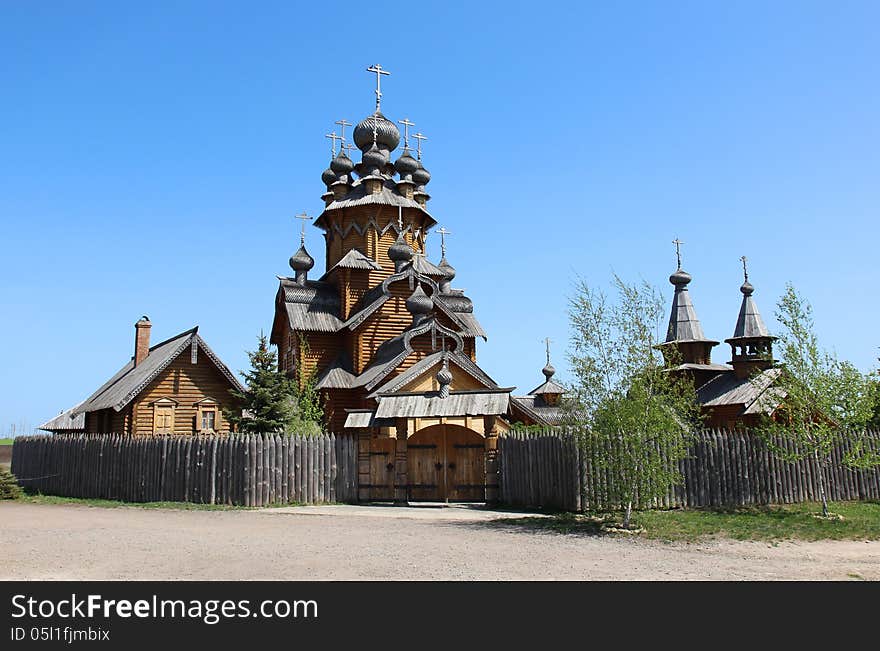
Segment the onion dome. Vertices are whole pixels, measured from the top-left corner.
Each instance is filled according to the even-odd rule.
[[[337,173],[332,169],[332,162],[331,164],[331,168],[326,169],[322,174],[321,178],[323,183],[327,186],[329,186],[336,182],[338,179]]]
[[[680,268],[669,277],[669,282],[677,287],[686,285],[690,283],[692,279],[692,276]]]
[[[456,270],[447,260],[444,255],[437,267],[444,272],[444,279],[451,282],[455,278],[456,274]]]
[[[542,370],[542,374],[543,373],[547,381],[549,381],[555,373],[555,369],[549,361]]]
[[[741,293],[746,297],[751,297],[754,292],[754,288],[752,284],[746,279],[740,288]]]
[[[406,308],[414,316],[414,321],[429,314],[433,308],[433,300],[425,293],[420,284],[417,284],[416,288],[412,295],[405,301]]]
[[[413,257],[414,253],[410,245],[404,240],[403,231],[401,231],[398,236],[397,240],[389,247],[388,256],[395,264],[396,268],[406,262],[409,262]]]
[[[353,136],[356,146],[362,151],[366,151],[374,141],[374,129],[376,134],[375,139],[380,148],[389,151],[394,150],[400,142],[400,133],[395,124],[387,119],[382,113],[378,111],[363,120],[355,127]]]
[[[430,181],[431,177],[430,173],[425,169],[421,162],[422,161],[417,161],[418,167],[412,174],[412,180],[419,186],[424,186]]]
[[[344,151],[342,151],[330,162],[330,170],[334,172],[338,175],[349,174],[354,168],[354,164]]]
[[[419,167],[419,163],[416,159],[412,157],[408,149],[404,149],[404,151],[400,158],[395,163],[395,170],[399,173],[401,180],[412,180],[412,175]]]
[[[314,265],[314,260],[307,252],[303,244],[294,255],[289,260],[289,264],[293,270],[297,272],[304,271],[308,271],[312,269]]]
[[[363,154],[362,161],[362,165],[367,175],[374,175],[380,173],[387,163],[387,155],[377,147],[376,143],[373,143],[367,151]]]
[[[449,396],[449,386],[453,379],[453,374],[449,371],[446,358],[444,357],[442,366],[435,376],[439,386],[439,392],[441,399]]]

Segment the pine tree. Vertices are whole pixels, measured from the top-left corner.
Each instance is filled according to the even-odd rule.
[[[296,402],[294,382],[278,370],[276,353],[270,350],[266,336],[262,334],[258,338],[258,346],[256,350],[248,353],[251,366],[250,370],[241,372],[245,387],[245,391],[231,390],[232,395],[242,402],[242,412],[225,411],[225,415],[238,429],[242,433],[284,433],[289,430],[296,416]]]

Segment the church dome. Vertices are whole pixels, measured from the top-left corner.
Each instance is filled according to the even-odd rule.
[[[433,308],[433,301],[423,290],[419,283],[412,295],[406,300],[405,304],[408,311],[415,316],[425,315],[430,313]]]
[[[410,245],[405,240],[403,236],[403,232],[401,232],[394,244],[389,247],[388,256],[394,263],[402,262],[406,262],[412,259],[414,253]]]
[[[314,265],[314,260],[308,253],[303,244],[299,249],[289,260],[289,264],[294,271],[308,271],[312,269]]]
[[[373,144],[374,136],[374,126],[376,131],[376,142],[380,148],[389,151],[394,150],[400,142],[400,133],[396,125],[378,111],[363,120],[355,127],[353,136],[355,144],[361,151],[365,151]]]
[[[441,387],[450,385],[454,377],[445,363],[444,364],[435,376],[438,383]]]
[[[668,278],[670,283],[676,286],[683,286],[688,284],[692,281],[692,276],[686,272],[680,269],[679,269]]]
[[[330,170],[334,172],[338,175],[349,174],[354,168],[354,164],[348,156],[344,152],[340,152],[331,162],[330,166]]]
[[[409,151],[405,149],[402,155],[395,163],[395,168],[400,175],[401,179],[411,176],[419,167],[419,163],[416,159],[412,157]]]
[[[338,180],[337,173],[333,169],[329,168],[323,172],[321,177],[322,181],[325,185],[329,186]],[[332,168],[332,162],[331,165]]]
[[[384,168],[387,161],[387,156],[374,144],[370,145],[369,149],[363,154],[362,161],[367,170],[372,172],[374,170],[378,171]]]
[[[456,276],[456,271],[454,267],[450,264],[444,256],[438,265],[438,268],[444,272],[444,279],[451,282]]]
[[[752,295],[754,291],[753,285],[746,279],[740,288],[740,291],[747,297]]]
[[[412,174],[412,179],[417,185],[422,186],[426,185],[430,181],[431,177],[430,173],[425,169],[421,162],[422,161],[417,161],[418,167]]]
[[[542,370],[542,372],[548,382],[556,372],[554,367],[548,362]]]

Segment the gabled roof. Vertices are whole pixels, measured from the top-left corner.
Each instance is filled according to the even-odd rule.
[[[77,414],[111,408],[119,412],[140,393],[184,351],[195,345],[203,351],[236,389],[243,390],[242,386],[227,367],[214,353],[197,333],[198,326],[162,342],[150,348],[148,356],[135,367],[133,358],[92,395],[74,410]]]
[[[315,385],[317,389],[327,389],[350,388],[357,377],[352,372],[350,362],[346,355],[340,355],[330,366],[325,369],[317,376]]]
[[[333,270],[342,269],[364,270],[371,271],[381,271],[382,267],[377,263],[357,249],[351,249],[320,278],[322,280],[328,277]]]
[[[564,394],[568,391],[566,388],[551,379],[547,379],[544,383],[532,390],[528,395],[558,394]]]
[[[555,425],[560,423],[564,414],[560,407],[548,406],[543,403],[543,399],[539,396],[533,395],[525,396],[511,396],[511,407],[514,411],[519,410],[531,420],[538,424]]]
[[[375,398],[380,394],[395,393],[419,377],[434,366],[442,362],[444,354],[449,361],[487,388],[498,389],[497,383],[468,357],[455,351],[440,351],[422,359],[404,372],[381,386],[366,397]]]
[[[424,275],[441,277],[445,276],[445,272],[422,255],[416,253],[409,264],[419,273]]]
[[[286,314],[291,328],[300,331],[327,332],[336,332],[341,328],[342,322],[339,316],[339,299],[338,294],[332,285],[318,281],[306,281],[305,285],[298,284],[294,278],[279,277],[279,287],[277,300],[284,302]],[[276,329],[273,324],[273,335]]]
[[[780,368],[770,368],[762,371],[752,378],[737,378],[733,371],[726,371],[719,374],[697,389],[697,402],[703,406],[710,407],[742,405],[744,413],[770,413],[780,404],[784,396],[779,389],[772,386],[782,372]]]
[[[54,418],[40,425],[38,429],[51,432],[64,431],[76,431],[85,430],[85,412],[77,412],[77,409],[84,403],[80,403],[75,406],[63,412]]]

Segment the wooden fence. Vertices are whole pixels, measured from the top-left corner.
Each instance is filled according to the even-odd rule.
[[[133,502],[172,501],[260,507],[272,504],[345,502],[357,500],[357,441],[351,437],[328,435],[309,437],[270,435],[230,435],[140,437],[110,434],[50,435],[19,437],[14,440],[11,469],[24,489],[50,495],[117,500]]]
[[[744,431],[705,430],[698,433],[688,456],[677,465],[684,482],[670,487],[663,497],[639,504],[638,508],[659,508],[779,504],[819,500],[818,476],[819,468],[814,460],[786,463],[775,457],[759,437]],[[498,449],[500,501],[511,506],[536,507],[574,511],[611,509],[616,507],[609,493],[614,481],[584,450],[593,446],[581,446],[571,432],[550,429],[540,432],[512,432],[499,438]],[[830,462],[824,467],[825,491],[829,500],[880,500],[880,468],[856,472],[841,463],[847,450],[844,446],[833,450]],[[880,432],[867,432],[866,442],[873,452],[880,453]]]

